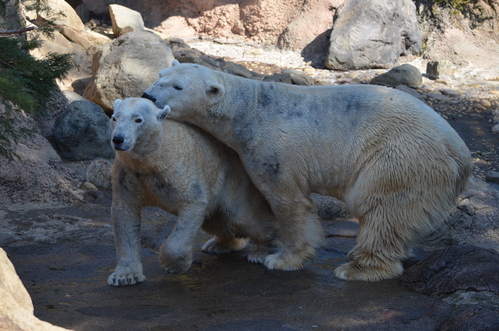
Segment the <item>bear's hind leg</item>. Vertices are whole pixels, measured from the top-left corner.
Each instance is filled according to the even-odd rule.
[[[315,207],[311,199],[307,197],[299,197],[301,198],[290,199],[291,202],[278,204],[270,202],[272,209],[279,223],[279,238],[282,243],[282,249],[274,254],[270,254],[265,257],[264,265],[269,269],[290,270],[297,270],[302,269],[306,260],[311,259],[315,254],[315,249],[324,243],[324,232],[318,216],[315,211]]]
[[[403,223],[409,221],[403,218],[403,212],[388,214],[388,216],[381,203],[375,206],[362,217],[359,217],[360,228],[357,237],[357,244],[348,255],[350,262],[346,263],[335,269],[335,273],[336,277],[346,280],[378,281],[397,277],[401,275],[403,271],[401,260],[406,259],[410,254],[410,246],[413,241],[414,233]]]

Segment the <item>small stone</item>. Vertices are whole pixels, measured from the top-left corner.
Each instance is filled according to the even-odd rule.
[[[387,73],[381,74],[373,78],[370,82],[370,84],[374,84],[381,85],[390,86],[394,87],[400,85],[406,85],[411,87],[418,88],[422,86],[422,75],[418,68],[412,65],[406,63],[406,64],[401,65],[393,68],[389,71]]]
[[[88,191],[98,191],[98,189],[95,185],[87,181],[82,183],[82,188]]]
[[[452,89],[442,89],[440,90],[439,90],[442,94],[447,95],[453,97],[455,97],[460,96],[460,92]]]
[[[265,54],[264,50],[259,48],[255,48],[253,49],[245,50],[244,55],[248,56],[249,55],[261,55]]]
[[[491,102],[487,100],[481,100],[480,103],[482,106],[487,108],[491,107]]]
[[[355,79],[359,78],[359,73],[357,72],[351,72],[347,74],[347,77],[355,80]]]
[[[450,85],[450,82],[444,79],[436,79],[435,82],[438,83],[446,85]]]
[[[304,68],[303,71],[308,74],[313,74],[317,71],[315,69],[311,67],[306,67],[308,68]]]
[[[498,95],[499,95],[499,91],[497,90],[492,90],[488,92],[489,94]]]
[[[493,126],[492,131],[494,133],[499,133],[499,124],[495,124],[497,125]]]
[[[493,171],[488,171],[486,175],[486,181],[490,182],[497,183],[499,184],[499,172]]]

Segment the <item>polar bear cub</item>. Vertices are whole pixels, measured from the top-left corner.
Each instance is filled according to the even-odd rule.
[[[112,135],[112,145],[117,152],[114,162],[112,180],[113,195],[111,217],[114,228],[117,259],[117,267],[108,280],[108,284],[117,286],[134,284],[145,280],[140,259],[140,211],[143,206],[156,206],[178,215],[176,225],[167,240],[161,246],[159,256],[161,266],[169,273],[183,273],[191,266],[193,243],[200,228],[215,236],[203,245],[203,251],[213,253],[224,253],[244,249],[248,237],[257,245],[257,249],[249,254],[248,259],[252,262],[262,263],[267,255],[281,246],[276,236],[276,221],[266,201],[248,177],[236,153],[196,127],[166,119],[169,107],[158,109],[150,100],[139,98],[122,99],[114,102],[114,113],[111,119]]]
[[[205,130],[237,152],[252,180],[270,204],[280,226],[279,233],[284,249],[266,257],[264,264],[269,268],[289,270],[302,268],[304,261],[311,256],[322,241],[323,231],[310,197],[312,192],[333,196],[344,201],[350,213],[358,219],[360,226],[356,245],[349,254],[349,262],[337,268],[334,273],[341,279],[372,281],[396,277],[403,272],[401,261],[410,255],[411,245],[423,234],[428,232],[447,217],[459,194],[464,190],[472,171],[472,162],[469,150],[459,136],[443,118],[425,104],[406,93],[384,87],[360,85],[303,87],[279,83],[270,83],[246,79],[193,64],[181,64],[174,60],[173,67],[162,70],[158,81],[146,90],[143,96],[153,100],[158,107],[171,106],[171,118],[193,124]]]

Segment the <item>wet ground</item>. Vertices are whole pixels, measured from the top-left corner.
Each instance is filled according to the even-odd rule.
[[[115,256],[112,227],[109,223],[110,198],[102,195],[97,201],[70,207],[45,208],[38,206],[19,208],[15,206],[3,208],[1,215],[13,226],[9,230],[18,236],[4,241],[3,246],[32,298],[36,316],[55,325],[77,330],[349,330],[431,330],[454,308],[440,299],[415,293],[405,288],[398,279],[371,283],[340,281],[333,276],[333,269],[346,261],[346,253],[353,247],[356,224],[348,220],[323,221],[328,236],[328,244],[318,251],[318,257],[302,271],[270,271],[260,265],[247,262],[245,251],[228,255],[213,255],[202,253],[200,247],[209,237],[200,232],[191,270],[181,275],[166,275],[160,268],[156,251],[174,224],[174,217],[154,208],[148,209],[144,212],[142,257],[147,280],[143,284],[116,288],[107,285],[107,278],[115,266]]]

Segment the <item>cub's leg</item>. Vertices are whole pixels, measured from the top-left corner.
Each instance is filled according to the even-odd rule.
[[[403,271],[401,260],[406,259],[410,254],[410,246],[415,236],[415,232],[404,225],[410,220],[404,217],[411,217],[401,212],[395,212],[393,208],[395,201],[387,201],[373,206],[366,214],[358,218],[360,224],[360,228],[357,237],[357,243],[348,256],[351,261],[335,269],[335,274],[338,278],[346,280],[378,281],[380,280],[394,278],[401,275]],[[399,209],[405,206],[398,206]],[[391,206],[386,209],[386,205]],[[390,210],[394,212],[389,213]]]
[[[125,204],[118,194],[114,194],[111,212],[111,217],[114,228],[115,236],[115,243],[117,258],[117,266],[115,270],[108,278],[108,284],[114,286],[132,285],[143,281],[147,278],[143,274],[143,270],[140,258],[140,231],[141,223],[139,206],[126,203]]]
[[[198,201],[185,205],[178,214],[176,225],[170,235],[160,248],[159,258],[161,266],[169,273],[182,273],[186,271],[190,268],[192,261],[192,249],[195,238],[203,223],[206,214],[207,204],[205,201]]]
[[[282,243],[282,249],[276,253],[267,255],[263,264],[269,269],[292,270],[297,270],[302,269],[304,264],[307,259],[311,259],[315,254],[315,249],[321,245],[324,241],[324,232],[319,219],[315,211],[314,204],[310,198],[301,196],[289,197],[285,200],[286,195],[285,191],[280,193],[274,193],[271,198],[266,194],[268,201],[277,220],[279,228],[278,229],[279,238]]]

